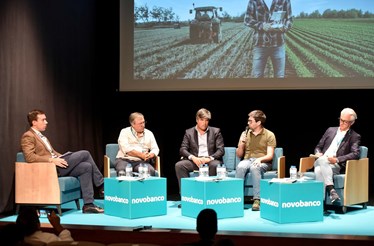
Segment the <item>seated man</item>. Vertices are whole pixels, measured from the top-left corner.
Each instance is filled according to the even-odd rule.
[[[359,147],[361,140],[361,136],[352,129],[351,128],[357,118],[357,116],[354,110],[350,108],[346,108],[341,111],[339,122],[339,127],[330,127],[327,129],[315,148],[315,156],[319,158],[314,162],[314,170],[317,180],[323,181],[327,192],[330,196],[331,204],[340,204],[340,198],[334,187],[333,178],[333,174],[345,173],[345,169],[346,161],[352,159],[359,159],[360,152]]]
[[[239,158],[243,158],[243,160],[239,162],[236,168],[236,178],[240,178],[244,179],[248,171],[251,172],[253,185],[253,196],[254,202],[252,207],[252,211],[260,211],[260,181],[266,171],[271,169],[272,161],[274,154],[274,150],[276,146],[276,139],[274,133],[264,127],[264,123],[266,122],[266,116],[262,110],[255,110],[249,113],[248,124],[248,130],[243,132],[239,140],[238,146],[236,153]]]
[[[104,213],[103,209],[93,204],[94,200],[94,191],[93,184],[99,188],[101,197],[103,194],[103,188],[104,180],[102,175],[89,152],[85,150],[70,153],[63,156],[53,148],[49,141],[41,132],[45,131],[48,123],[45,113],[41,110],[34,109],[28,113],[27,117],[30,127],[30,129],[23,134],[21,140],[21,145],[24,156],[27,162],[31,163],[36,162],[50,162],[55,164],[59,176],[71,176],[79,178],[80,181],[82,194],[84,205],[82,209],[83,213]]]
[[[209,20],[211,18],[207,11],[206,10],[202,16],[202,19],[207,20]]]
[[[218,165],[222,163],[222,158],[224,154],[224,140],[220,128],[208,126],[211,118],[211,113],[207,109],[203,108],[197,111],[196,116],[196,125],[186,130],[183,139],[179,152],[182,158],[175,164],[175,168],[177,179],[178,179],[179,189],[181,188],[181,179],[184,178],[189,177],[189,173],[195,170],[199,170],[200,165],[204,164],[208,164],[209,168],[209,176],[216,176],[216,169]]]
[[[119,149],[116,157],[115,164],[115,168],[117,172],[117,176],[124,175],[127,164],[131,164],[134,171],[137,172],[139,171],[140,164],[144,164],[148,166],[148,171],[151,176],[155,176],[155,171],[154,164],[158,154],[159,154],[159,149],[153,132],[146,128],[145,127],[146,122],[143,114],[138,112],[134,112],[130,114],[129,119],[130,126],[123,128],[120,133],[118,139]]]

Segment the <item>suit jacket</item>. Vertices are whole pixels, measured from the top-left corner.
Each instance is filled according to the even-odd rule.
[[[221,132],[219,128],[209,126],[207,132],[207,140],[208,154],[215,159],[222,160],[222,156],[224,155],[224,143],[223,138]],[[191,155],[198,156],[199,151],[198,142],[198,133],[195,127],[190,128],[185,131],[185,134],[179,151],[182,158],[187,159]]]
[[[47,147],[41,138],[37,135],[35,131],[30,128],[29,130],[22,135],[21,141],[21,145],[22,149],[26,162],[49,162],[49,158],[51,158],[51,154]],[[54,150],[51,144],[50,144],[52,148],[54,153],[58,156],[62,155],[61,154]]]
[[[360,151],[359,147],[361,142],[361,136],[353,130],[349,129],[340,144],[337,151],[336,156],[340,162],[338,163],[341,167],[345,168],[346,162],[348,160],[355,159],[359,159]],[[317,145],[315,149],[315,153],[318,152],[325,153],[329,147],[335,136],[339,127],[329,127],[324,134]]]

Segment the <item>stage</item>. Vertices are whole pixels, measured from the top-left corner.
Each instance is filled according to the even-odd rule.
[[[374,244],[374,206],[368,206],[365,210],[360,206],[348,208],[348,212],[344,214],[338,213],[333,210],[328,210],[329,213],[324,215],[323,221],[315,222],[291,223],[281,224],[264,219],[260,217],[260,212],[251,211],[251,204],[245,204],[244,216],[237,218],[218,219],[218,231],[217,235],[220,237],[233,237],[238,246],[242,240],[250,237],[257,240],[275,238],[279,240],[288,239],[301,239],[305,240],[310,239],[310,244],[317,243],[315,240],[328,240],[329,245],[337,243],[341,244],[345,242],[349,244],[357,240],[360,245],[367,244]],[[182,210],[178,207],[179,201],[167,201],[167,215],[133,219],[128,219],[102,214],[84,214],[80,211],[76,210],[74,202],[68,203],[63,206],[63,214],[61,218],[61,223],[67,228],[71,229],[80,240],[86,240],[91,238],[94,241],[101,241],[106,243],[121,242],[121,240],[145,240],[143,232],[152,232],[152,238],[153,236],[164,245],[177,245],[187,240],[190,241],[197,237],[195,230],[196,226],[196,219],[180,215]],[[0,219],[0,223],[15,222],[17,215],[9,215]],[[40,218],[43,227],[49,227],[47,218]],[[104,206],[104,200],[95,200],[96,204],[100,206]],[[322,241],[317,244],[323,245]],[[172,240],[174,234],[176,239]],[[148,237],[150,241],[155,240]],[[135,239],[130,239],[132,235]],[[95,235],[98,230],[99,234]],[[143,237],[138,238],[141,234]],[[163,240],[165,235],[165,243]]]

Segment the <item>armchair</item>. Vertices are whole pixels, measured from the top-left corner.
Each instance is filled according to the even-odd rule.
[[[346,169],[345,174],[333,175],[335,189],[340,197],[341,201],[341,208],[343,213],[346,213],[347,209],[347,206],[355,205],[357,204],[362,205],[365,210],[367,207],[367,203],[369,200],[369,196],[368,192],[369,186],[369,159],[367,158],[368,148],[365,146],[360,146],[360,156],[359,160],[348,160],[346,164]],[[304,173],[305,176],[315,179],[314,172],[310,171],[314,168],[315,157],[304,157],[300,159],[300,172]],[[326,205],[331,205],[331,201],[327,193],[324,201]]]
[[[104,177],[116,177],[117,175],[114,162],[119,149],[119,147],[117,143],[110,143],[106,145],[106,148],[104,158]],[[161,169],[160,158],[158,155],[155,162],[155,175],[161,177]]]
[[[16,157],[15,170],[15,193],[16,213],[18,214],[20,206],[24,205],[43,206],[56,205],[59,215],[62,216],[61,204],[75,200],[78,211],[80,208],[79,200],[81,197],[81,191],[79,179],[75,177],[58,177],[56,167],[53,163],[44,162],[36,163],[26,163],[22,152],[18,152]]]

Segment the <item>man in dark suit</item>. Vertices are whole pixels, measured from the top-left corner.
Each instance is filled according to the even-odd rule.
[[[180,149],[181,160],[176,163],[175,169],[179,184],[179,190],[181,187],[181,178],[189,177],[189,173],[195,170],[198,170],[201,164],[208,164],[209,168],[209,176],[216,176],[216,167],[222,163],[222,158],[224,154],[224,141],[221,132],[219,128],[209,126],[209,121],[211,118],[211,113],[207,109],[203,108],[197,111],[196,116],[196,126],[193,127],[186,130]]]
[[[361,139],[361,136],[353,130],[351,128],[357,118],[357,115],[353,109],[349,108],[344,108],[341,112],[339,120],[339,127],[330,127],[327,129],[315,148],[315,155],[317,158],[314,164],[314,170],[317,180],[323,181],[327,192],[329,192],[331,203],[340,203],[340,198],[335,189],[334,190],[333,176],[334,174],[345,173],[345,169],[346,161],[352,159],[359,159],[360,152],[359,148]]]
[[[69,153],[63,156],[53,148],[49,141],[41,132],[45,131],[48,123],[45,113],[41,110],[33,110],[28,113],[27,117],[30,127],[30,129],[22,135],[21,142],[22,151],[27,162],[31,163],[36,162],[50,162],[55,164],[59,176],[69,176],[78,177],[80,181],[82,194],[84,205],[82,209],[83,213],[104,213],[103,209],[93,204],[94,200],[94,193],[93,182],[96,187],[99,187],[100,193],[103,196],[103,184],[104,180],[102,175],[89,152],[84,150]]]

